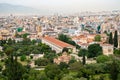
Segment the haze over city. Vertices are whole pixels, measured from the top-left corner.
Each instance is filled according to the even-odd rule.
[[[41,13],[47,13],[45,14],[49,13],[47,14],[54,13],[75,13],[85,11],[96,11],[94,12],[103,11],[109,11],[116,10],[120,10],[120,0],[0,0],[1,5],[3,3],[5,3],[14,5],[18,5],[28,7],[37,9],[41,11]]]

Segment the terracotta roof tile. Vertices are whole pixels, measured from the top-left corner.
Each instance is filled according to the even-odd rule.
[[[50,42],[51,43],[63,48],[66,47],[75,47],[69,44],[59,40],[52,37],[47,36],[42,38]]]

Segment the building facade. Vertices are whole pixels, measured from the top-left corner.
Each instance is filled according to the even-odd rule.
[[[120,34],[118,37],[118,48],[120,48]]]
[[[114,50],[113,51],[114,47],[115,46],[108,44],[100,44],[102,47],[104,56],[105,55],[112,55]]]

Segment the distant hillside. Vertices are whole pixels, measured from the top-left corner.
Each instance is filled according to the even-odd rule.
[[[0,14],[42,14],[46,12],[43,10],[39,10],[32,8],[18,5],[13,5],[4,3],[0,3]]]

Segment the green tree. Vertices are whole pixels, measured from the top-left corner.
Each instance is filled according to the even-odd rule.
[[[68,64],[64,62],[61,62],[59,65],[59,66],[61,70],[66,69],[68,68]]]
[[[83,54],[87,55],[88,54],[88,50],[84,49],[80,49],[78,53],[79,58],[81,56],[83,56]]]
[[[54,64],[51,64],[47,66],[46,65],[45,72],[48,78],[51,78],[49,79],[54,80],[56,78],[60,79],[61,78],[63,74],[61,74],[61,71],[58,65]]]
[[[89,52],[85,49],[80,49],[79,53],[78,51],[78,56],[82,56],[83,57],[82,60],[83,65],[87,64],[86,63],[86,58],[85,57],[88,53]]]
[[[100,24],[97,28],[97,31],[100,32],[101,26]]]
[[[64,49],[63,47],[62,53],[65,52],[67,52],[68,54],[69,49],[65,47]]]
[[[114,54],[120,55],[120,49],[115,49],[114,52]]]
[[[84,66],[86,63],[86,59],[85,54],[83,54],[82,63]]]
[[[3,58],[5,54],[4,53],[3,51],[0,51],[0,57]]]
[[[9,79],[5,76],[1,74],[0,75],[0,80],[7,80]]]
[[[15,44],[15,40],[13,40],[10,38],[9,37],[7,44],[10,45]]]
[[[44,72],[41,72],[39,76],[38,74],[38,80],[50,80],[49,77],[48,79]]]
[[[22,55],[20,58],[21,61],[25,61],[26,59],[26,55]]]
[[[6,49],[4,51],[8,56],[14,52],[14,48],[10,46],[6,47]]]
[[[39,47],[40,52],[43,53],[50,53],[52,50],[49,46],[45,44],[39,43],[37,47]]]
[[[71,58],[69,62],[69,64],[71,64],[77,62],[77,61],[74,56],[71,56]]]
[[[64,76],[61,80],[75,80],[75,78],[74,77],[70,75],[68,75]]]
[[[100,35],[96,35],[94,39],[95,41],[100,42],[101,40],[101,36]]]
[[[109,39],[109,44],[113,44],[113,37],[112,32],[110,32]]]
[[[28,80],[28,78],[30,74],[26,73],[24,74],[23,74],[22,78],[23,76],[23,80]]]
[[[74,45],[72,46],[77,46],[78,47],[78,45],[75,45],[77,44],[73,41],[72,40],[69,36],[63,34],[59,34],[58,37],[58,39],[69,44]]]
[[[53,63],[53,59],[58,56],[57,55],[57,54],[52,52],[48,52],[44,54],[44,58],[46,58],[52,63]]]
[[[81,47],[81,45],[80,47],[77,43],[76,45],[76,49],[80,49]]]
[[[17,62],[17,58],[14,59],[12,55],[11,54],[11,58],[10,56],[6,61],[5,66],[6,67],[4,71],[3,72],[4,75],[7,76],[8,80],[22,80],[22,77],[23,75],[26,71],[26,69],[22,66],[23,65]]]
[[[119,66],[115,60],[113,60],[112,64],[110,66],[110,71],[111,79],[113,80],[117,80],[118,75],[119,73],[119,69],[118,71],[119,67]]]
[[[117,31],[116,29],[114,36],[114,47],[117,48],[118,46],[118,36]]]
[[[108,61],[110,61],[110,57],[105,55],[101,55],[96,58],[98,64],[99,63],[104,63]]]
[[[39,59],[35,60],[35,65],[42,66],[46,66],[49,62],[49,60],[45,58],[37,58]]]
[[[23,38],[22,44],[25,45],[30,45],[31,44],[31,40],[28,38]]]
[[[6,40],[0,40],[0,46],[4,46],[2,45],[6,44]]]
[[[108,36],[110,35],[105,29],[104,33]]]
[[[94,64],[87,64],[85,67],[86,69],[90,69],[93,74],[95,74],[108,73],[110,71],[109,64],[103,63],[96,63]]]
[[[84,68],[80,70],[79,71],[77,75],[79,77],[83,77],[88,79],[86,80],[89,80],[90,79],[90,75],[93,75],[92,71],[93,70]]]
[[[40,71],[32,69],[29,71],[28,77],[27,75],[27,80],[41,80],[40,79],[40,75],[41,77],[40,72]],[[39,79],[38,79],[38,78],[39,78]]]
[[[120,79],[120,74],[119,72],[117,79],[118,80]]]
[[[32,40],[31,43],[34,45],[37,41],[36,40]]]
[[[76,46],[76,43],[70,39],[70,41],[68,43],[74,46]]]
[[[41,52],[39,50],[35,49],[31,51],[33,52],[31,53],[35,54],[39,54]]]
[[[61,34],[59,34],[58,37],[58,39],[64,42],[68,43],[70,40],[70,39],[67,35]]]
[[[36,69],[30,69],[30,71],[29,72],[24,74],[23,77],[23,79],[21,80],[50,80],[46,75],[44,71],[34,70]]]
[[[4,66],[0,65],[0,73],[2,71],[3,67]]]
[[[83,64],[79,62],[74,62],[76,63],[73,63],[69,65],[69,69],[72,71],[78,71],[82,69],[83,68]]]
[[[21,36],[24,38],[24,39],[28,37],[27,36],[30,34],[26,33]]]
[[[88,46],[88,55],[87,55],[89,58],[96,57],[102,54],[102,47],[98,44],[92,44]]]

